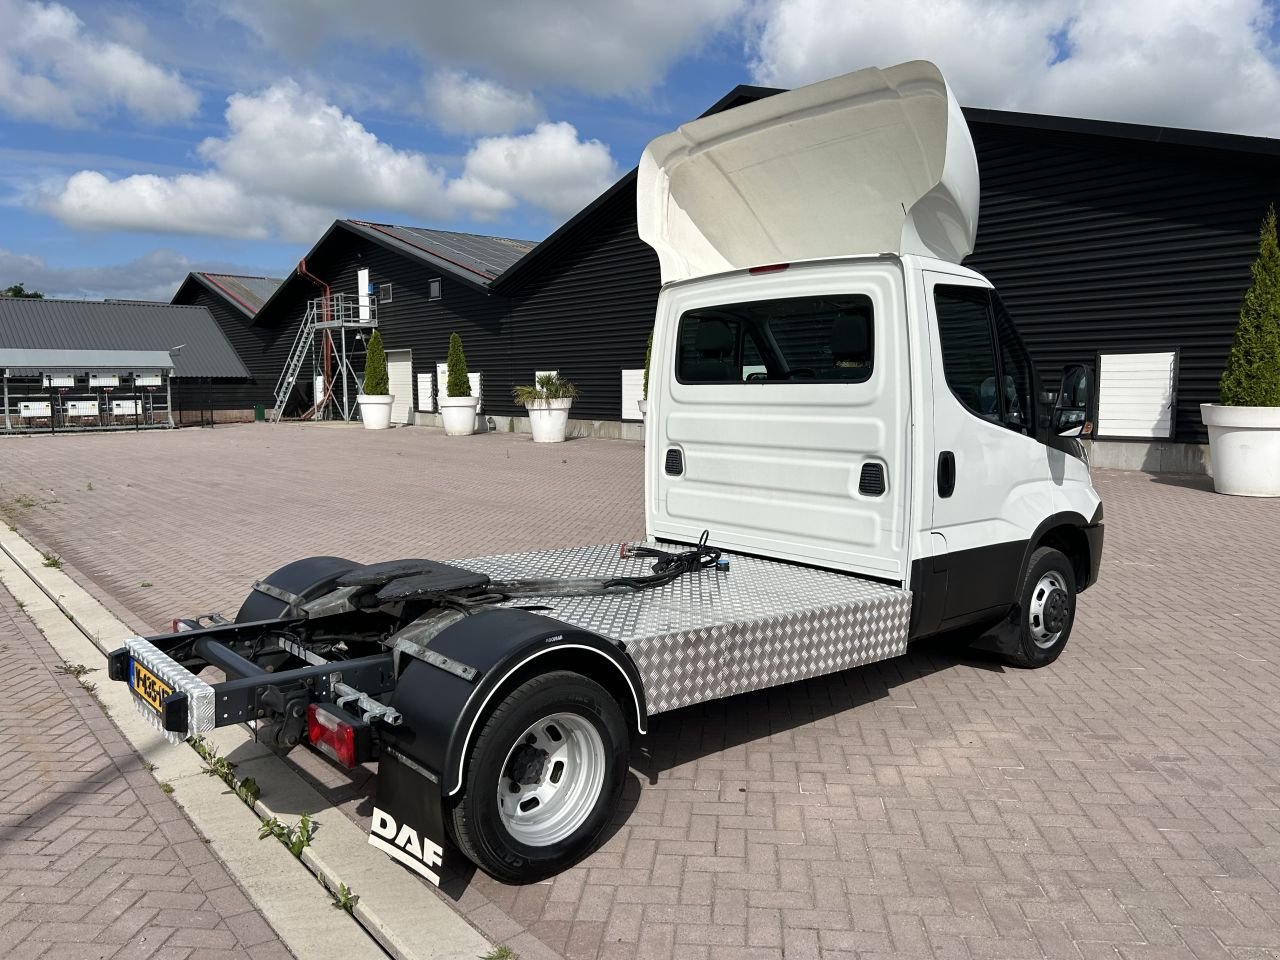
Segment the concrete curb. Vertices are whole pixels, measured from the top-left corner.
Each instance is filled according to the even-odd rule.
[[[98,682],[97,694],[105,710],[144,759],[156,765],[155,777],[174,786],[173,796],[299,960],[384,958],[383,948],[398,960],[476,960],[494,947],[425,885],[368,845],[363,831],[326,801],[280,758],[254,740],[242,726],[222,728],[204,739],[235,764],[237,778],[253,777],[262,793],[251,811],[218,778],[206,775],[203,762],[193,749],[173,748],[138,713],[125,684]],[[24,604],[24,608],[64,661],[91,664],[95,657],[117,647],[133,632],[60,569],[43,566],[44,556],[14,531],[0,530],[0,579]],[[259,822],[274,817],[292,823],[305,812],[319,824],[313,839],[298,861],[281,844],[257,840]],[[303,872],[304,867],[331,890],[344,883],[358,897],[353,924]]]

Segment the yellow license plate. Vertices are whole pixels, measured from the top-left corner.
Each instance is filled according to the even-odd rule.
[[[173,692],[173,688],[157,677],[137,660],[132,660],[131,665],[131,687],[134,694],[158,713],[162,712],[162,700]]]

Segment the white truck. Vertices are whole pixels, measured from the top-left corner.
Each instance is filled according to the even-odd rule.
[[[174,740],[226,724],[252,722],[260,739],[287,748],[306,742],[346,766],[378,761],[371,843],[435,883],[446,857],[461,855],[501,880],[523,883],[556,872],[586,854],[612,814],[627,772],[630,744],[660,712],[900,656],[916,639],[944,633],[985,645],[1021,667],[1040,667],[1058,658],[1070,636],[1078,594],[1096,579],[1102,550],[1102,510],[1078,441],[1092,421],[1090,371],[1068,367],[1056,392],[1042,391],[1031,359],[990,282],[959,263],[971,250],[977,226],[978,174],[972,142],[957,103],[933,64],[915,62],[847,75],[692,122],[650,143],[639,166],[639,234],[658,251],[663,281],[655,321],[645,455],[646,541],[443,562],[410,559],[366,566],[330,556],[298,560],[255,584],[234,620],[205,614],[170,635],[131,639],[111,656],[111,676],[131,684],[141,710]],[[228,678],[213,682],[195,675],[211,665]]]

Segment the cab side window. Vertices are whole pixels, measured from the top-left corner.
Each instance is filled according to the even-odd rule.
[[[935,303],[945,378],[953,394],[973,413],[992,422],[999,423],[1001,419],[1000,399],[996,387],[998,372],[997,361],[986,292],[984,288],[940,285],[935,288]]]
[[[935,303],[945,376],[949,387],[958,399],[977,416],[1029,435],[1035,428],[1034,378],[1032,361],[1007,312],[995,293],[985,288],[954,285],[938,285],[935,289]]]

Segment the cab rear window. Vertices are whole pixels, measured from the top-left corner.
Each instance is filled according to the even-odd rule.
[[[681,316],[677,340],[676,377],[680,383],[709,384],[760,382],[859,383],[871,378],[874,355],[874,323],[871,299],[864,294],[834,296],[812,296],[720,305],[688,311]]]

